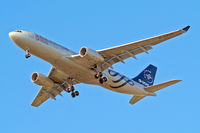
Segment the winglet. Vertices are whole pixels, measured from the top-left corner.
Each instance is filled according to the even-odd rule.
[[[186,32],[189,30],[190,26],[189,25],[187,26],[186,27],[181,30],[184,30]]]

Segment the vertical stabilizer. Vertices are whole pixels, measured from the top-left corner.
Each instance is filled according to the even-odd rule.
[[[158,68],[150,64],[149,66],[142,71],[139,75],[132,79],[135,81],[145,86],[145,87],[153,85],[157,69]]]

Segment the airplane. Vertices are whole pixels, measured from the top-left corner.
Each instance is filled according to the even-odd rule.
[[[101,87],[117,92],[132,95],[132,97],[129,102],[131,104],[135,103],[147,96],[156,96],[155,92],[159,90],[169,86],[177,83],[182,80],[172,80],[158,84],[154,85],[154,81],[157,68],[151,64],[144,69],[141,73],[134,78],[129,78],[113,70],[113,64],[120,62],[125,63],[124,60],[130,57],[136,59],[136,55],[144,52],[147,53],[151,50],[153,46],[162,42],[187,32],[190,26],[186,26],[185,28],[164,34],[145,39],[113,47],[100,50],[94,50],[90,48],[86,47],[82,47],[79,53],[76,53],[62,46],[39,35],[34,33],[22,30],[17,30],[9,33],[9,36],[13,42],[26,52],[25,57],[28,58],[32,55],[34,55],[52,64],[52,68],[47,76],[37,72],[34,72],[31,76],[32,82],[42,87],[33,101],[31,105],[35,107],[38,107],[48,99],[51,98],[55,100],[57,95],[61,95],[62,96],[61,92],[64,91],[70,93],[73,98],[79,95],[79,91],[75,90],[74,85],[82,83],[101,86]]]

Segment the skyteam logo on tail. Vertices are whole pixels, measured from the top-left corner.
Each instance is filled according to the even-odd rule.
[[[144,73],[144,78],[146,78],[148,83],[153,83],[154,80],[152,76],[151,75],[151,71],[149,70],[145,70]]]
[[[149,66],[142,71],[139,75],[132,79],[135,81],[145,86],[145,87],[153,85],[155,76],[157,69],[158,68],[150,64]]]

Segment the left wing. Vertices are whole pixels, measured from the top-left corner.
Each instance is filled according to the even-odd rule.
[[[90,68],[95,65],[93,64],[98,64],[101,68],[102,71],[110,67],[112,68],[112,65],[120,61],[124,64],[124,60],[130,57],[132,57],[136,59],[136,55],[144,52],[148,54],[148,50],[152,49],[152,45],[153,46],[167,40],[182,34],[183,33],[187,32],[190,27],[190,26],[185,27],[185,28],[171,32],[153,37],[138,41],[122,45],[109,48],[101,50],[97,50],[96,52],[104,57],[104,62],[98,62],[89,60],[89,61],[85,59],[79,55],[74,55],[67,58],[71,58],[74,61],[78,62],[84,66]]]
[[[183,33],[187,32],[190,27],[191,26],[188,26],[182,29],[171,32],[153,37],[138,41],[114,47],[101,50],[98,50],[97,52],[105,57],[105,61],[102,65],[102,69],[104,70],[116,63],[120,61],[123,63],[125,62],[122,60],[128,59],[126,58],[132,57],[136,59],[136,57],[135,55],[145,52],[146,53],[148,53],[148,50],[152,49],[152,45],[153,46],[167,40],[175,37],[182,34]]]
[[[58,88],[54,88],[42,87],[35,98],[31,105],[37,107],[39,106],[44,102],[51,97],[51,98],[55,100],[55,98],[58,94],[61,95],[62,95],[61,93],[63,90],[63,88],[59,87]],[[62,84],[67,81],[69,77],[62,72],[60,71],[54,67],[52,67],[48,75],[49,78],[56,83],[61,85]],[[78,81],[74,80],[72,82],[73,85],[79,83]],[[65,88],[69,87],[67,85],[67,84],[65,84]]]

